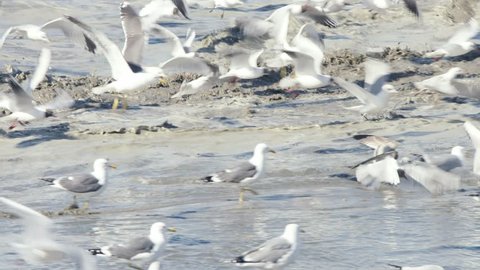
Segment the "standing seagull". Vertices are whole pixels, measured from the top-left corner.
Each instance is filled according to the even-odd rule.
[[[108,182],[108,174],[107,167],[116,169],[116,166],[108,163],[110,162],[107,159],[101,158],[95,160],[93,167],[94,171],[88,174],[82,174],[70,176],[65,176],[57,178],[40,178],[41,180],[49,182],[55,187],[74,193],[74,202],[70,208],[78,208],[76,200],[76,195],[85,195],[89,197],[95,196],[103,192]],[[88,201],[85,205],[85,208],[88,208]]]
[[[266,152],[270,152],[275,153],[275,151],[271,149],[264,143],[258,143],[255,148],[253,157],[248,160],[241,163],[236,167],[229,169],[207,176],[202,179],[206,182],[222,182],[246,184],[251,182],[259,178],[263,175],[265,158],[264,156]],[[239,201],[243,202],[244,191],[249,191],[255,194],[257,193],[251,189],[242,186],[240,193]]]
[[[288,224],[285,229],[282,235],[267,241],[263,244],[253,249],[243,253],[242,255],[232,260],[233,263],[240,267],[248,267],[268,269],[281,269],[293,261],[293,256],[298,248],[298,236],[299,226],[296,224]]]
[[[28,207],[6,198],[0,196],[0,201],[8,207],[14,214],[20,218],[24,226],[21,242],[12,243],[12,246],[18,251],[25,261],[31,264],[48,263],[59,261],[67,257],[72,258],[78,269],[85,270],[92,270],[96,269],[95,262],[87,252],[71,245],[63,244],[54,240],[50,232],[53,223],[50,219],[36,211]]]
[[[130,260],[142,260],[149,264],[157,260],[165,248],[166,242],[166,237],[165,232],[167,229],[164,223],[160,222],[157,222],[151,225],[150,232],[147,237],[140,237],[133,239],[126,244],[116,244],[87,250],[93,255],[97,255],[101,256],[114,257]],[[169,231],[176,231],[172,228],[168,228]]]

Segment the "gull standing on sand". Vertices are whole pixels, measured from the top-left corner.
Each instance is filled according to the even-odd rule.
[[[365,117],[367,113],[373,113],[381,111],[387,107],[390,97],[390,93],[396,92],[393,86],[385,84],[390,73],[390,66],[386,63],[376,60],[370,59],[365,62],[365,89],[355,84],[346,81],[337,77],[333,79],[338,85],[351,93],[361,101],[362,105],[355,106],[346,108],[346,109],[359,111]]]
[[[50,231],[53,224],[52,220],[32,209],[23,205],[6,198],[0,196],[0,202],[4,203],[13,213],[14,215],[19,217],[24,227],[24,231],[21,236],[21,242],[10,243],[22,257],[26,261],[31,264],[50,263],[61,260],[67,257],[73,260],[76,265],[77,269],[86,270],[96,270],[95,261],[86,251],[68,244],[63,244],[58,242],[53,239]]]
[[[128,260],[137,261],[144,261],[148,264],[155,262],[161,255],[166,245],[166,230],[175,232],[175,228],[167,228],[163,222],[156,222],[151,225],[150,232],[147,237],[139,237],[132,240],[125,244],[115,244],[99,248],[87,249],[91,254],[98,256],[115,257]]]
[[[440,266],[436,265],[427,265],[412,267],[395,265],[393,264],[388,264],[389,266],[402,270],[444,270],[444,268]]]
[[[251,250],[245,252],[231,261],[240,267],[246,267],[268,269],[281,269],[293,261],[298,245],[298,238],[299,226],[296,224],[288,224],[285,229],[282,235],[267,241],[263,244]]]
[[[468,121],[464,123],[464,127],[467,133],[470,138],[475,149],[475,151],[473,163],[473,173],[477,175],[480,175],[480,130],[471,123],[471,122]]]
[[[251,189],[244,187],[243,185],[254,181],[262,176],[264,172],[265,154],[268,152],[275,153],[275,151],[271,149],[264,143],[258,143],[255,148],[253,156],[247,161],[242,162],[235,167],[216,173],[207,176],[201,179],[207,182],[212,182],[216,183],[220,182],[235,183],[239,183],[241,186],[239,201],[242,202],[243,200],[244,191],[249,191],[255,194],[256,192]]]
[[[72,23],[68,21],[63,18],[58,18],[48,22],[43,25],[39,26],[35,25],[23,25],[10,27],[3,35],[0,40],[0,49],[2,48],[5,41],[11,32],[15,32],[20,33],[24,36],[29,39],[43,41],[49,43],[50,41],[47,36],[44,30],[53,29],[58,29],[62,31],[66,37],[70,38],[73,41],[84,46],[86,50],[90,52],[95,53],[96,47],[95,43],[85,35],[83,33],[81,30],[76,28]]]
[[[473,17],[467,23],[457,30],[457,31],[443,46],[436,50],[432,52],[426,53],[424,56],[428,58],[432,58],[439,59],[445,57],[451,57],[460,56],[470,52],[475,49],[476,45],[472,40],[479,32],[480,30],[478,23]]]
[[[93,167],[94,169],[92,173],[86,174],[73,175],[69,176],[64,176],[57,178],[50,178],[44,177],[39,179],[41,180],[49,182],[55,187],[64,190],[68,191],[74,194],[74,202],[71,208],[78,207],[76,200],[77,195],[85,196],[89,198],[98,195],[104,191],[108,183],[108,168],[116,169],[115,165],[109,163],[108,159],[101,158],[95,160]],[[88,201],[85,206],[85,209],[88,208]]]

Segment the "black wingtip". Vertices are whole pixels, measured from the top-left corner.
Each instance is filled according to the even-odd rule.
[[[96,53],[96,49],[97,47],[96,45],[87,35],[83,34],[85,41],[86,46],[85,50],[86,49],[90,52],[94,54]]]
[[[243,263],[247,262],[245,261],[243,256],[238,256],[240,257],[237,257],[231,260],[232,263]]]
[[[420,17],[420,13],[417,5],[416,0],[404,0],[404,3],[407,9],[418,18]]]
[[[88,249],[88,252],[90,252],[90,254],[95,256],[98,255],[105,255],[101,250],[100,248],[95,248],[91,249]]]
[[[39,180],[40,180],[51,183],[55,180],[55,178],[51,178],[46,177],[42,178],[39,178]]]
[[[391,264],[387,264],[387,265],[398,269],[402,269],[402,266]]]
[[[205,182],[209,183],[213,182],[213,176],[207,176],[201,179],[202,180]]]

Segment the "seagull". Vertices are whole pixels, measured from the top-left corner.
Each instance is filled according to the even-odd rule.
[[[31,264],[50,263],[61,260],[67,257],[73,260],[78,269],[87,270],[92,270],[96,269],[95,260],[85,251],[69,244],[63,244],[54,240],[50,232],[53,223],[50,219],[36,211],[28,207],[11,200],[4,197],[0,197],[0,201],[4,204],[12,211],[14,215],[19,217],[24,227],[24,231],[21,236],[21,242],[12,243],[12,245],[22,257],[26,261]]]
[[[171,97],[172,99],[192,95],[196,93],[210,89],[218,83],[219,79],[218,80],[219,74],[219,70],[217,65],[210,63],[206,63],[210,68],[211,72],[206,75],[200,77],[188,83],[184,80],[181,85],[179,90],[176,94]]]
[[[332,13],[340,11],[344,9],[346,5],[348,5],[351,3],[348,3],[344,0],[315,0],[315,8],[326,13]]]
[[[346,81],[337,77],[333,79],[338,85],[348,91],[360,100],[362,105],[345,108],[351,110],[355,110],[361,112],[364,117],[368,113],[377,112],[383,110],[388,104],[391,92],[396,92],[391,85],[384,84],[386,81],[390,72],[390,68],[388,64],[377,60],[370,59],[365,64],[365,89],[355,84]]]
[[[64,176],[56,178],[52,178],[44,177],[39,179],[50,183],[55,187],[64,190],[68,191],[74,194],[74,202],[70,208],[78,208],[76,201],[76,195],[84,195],[90,197],[96,196],[104,191],[108,183],[108,168],[116,169],[115,165],[109,163],[108,159],[103,158],[99,158],[94,161],[93,168],[93,172],[86,174],[73,175],[69,176]],[[88,201],[84,208],[87,209],[88,207]]]
[[[134,73],[130,66],[117,46],[101,32],[91,27],[77,19],[70,16],[66,16],[67,19],[81,28],[97,45],[99,49],[104,55],[109,63],[112,71],[112,77],[115,81],[103,86],[93,88],[92,91],[95,94],[102,94],[106,92],[111,92],[124,93],[144,89],[155,80],[155,79],[164,75],[160,68],[153,71],[145,72],[138,72]],[[116,109],[118,105],[118,99],[115,99],[111,109]],[[127,106],[125,97],[124,98],[123,106],[125,110]]]
[[[37,119],[41,119],[53,116],[53,110],[69,108],[74,104],[74,100],[64,91],[59,91],[55,99],[48,103],[43,105],[34,105],[34,101],[31,95],[31,89],[27,91],[10,75],[8,75],[8,83],[13,92],[13,95],[6,95],[0,96],[0,107],[4,107],[12,112],[11,114],[1,118],[2,121],[10,122],[9,130],[17,127],[17,123],[24,126]],[[35,77],[39,74],[33,76]]]
[[[387,152],[393,151],[397,148],[399,143],[396,141],[392,139],[380,136],[372,135],[354,135],[353,137],[355,140],[359,140],[360,143],[374,149],[374,155],[372,156],[377,156]]]
[[[275,151],[271,149],[264,143],[260,143],[255,146],[253,157],[246,161],[245,161],[230,169],[215,173],[202,178],[206,182],[212,182],[216,183],[220,182],[235,183],[239,183],[242,185],[247,184],[259,178],[263,175],[265,158],[264,155],[268,152],[275,153]],[[242,186],[240,193],[239,201],[243,202],[244,191],[249,191],[255,194],[253,190],[246,188]]]
[[[389,266],[402,270],[444,270],[444,268],[440,266],[436,265],[426,265],[414,267],[400,266],[392,264],[388,264]]]
[[[365,5],[370,8],[375,9],[386,9],[390,7],[393,1],[389,0],[364,0]],[[419,17],[420,13],[417,6],[416,0],[403,0],[403,1],[405,5],[408,10],[409,11],[417,17]],[[397,0],[394,2],[398,3],[399,1]]]
[[[244,5],[244,1],[242,0],[214,0],[214,8],[209,11],[212,12],[214,11],[212,10],[218,9],[222,9],[221,19],[222,18],[223,20],[224,17],[225,9],[228,9],[237,8]]]
[[[436,50],[425,54],[424,57],[431,58],[439,59],[445,57],[451,57],[460,56],[465,54],[475,49],[476,45],[472,40],[479,32],[480,30],[478,23],[473,17],[467,23],[457,30],[457,31],[443,46]]]
[[[314,59],[313,68],[317,74],[321,74],[321,66],[323,62],[324,58],[324,51],[325,47],[322,34],[317,32],[313,24],[308,23],[303,25],[300,29],[296,36],[291,40],[291,45],[289,45],[287,41],[281,42],[284,46],[284,49],[297,52],[300,52],[309,56]],[[275,58],[267,61],[267,66],[272,67],[281,67],[289,65],[294,63],[291,57],[286,53],[282,53]]]
[[[322,11],[316,8],[315,6],[308,2],[300,4],[290,4],[279,8],[272,13],[266,20],[271,22],[278,23],[285,20],[285,12],[290,12],[292,15],[304,17],[312,20],[316,23],[321,24],[330,28],[335,28],[337,25],[337,23]]]
[[[163,222],[156,222],[151,225],[149,236],[135,238],[124,244],[115,244],[98,248],[87,249],[93,255],[99,256],[114,257],[128,260],[137,261],[135,260],[145,261],[149,264],[155,262],[163,252],[166,244],[166,230],[175,232],[175,228],[167,228]]]
[[[30,24],[10,27],[3,35],[0,40],[0,49],[2,48],[7,38],[12,32],[21,34],[25,37],[32,40],[37,40],[49,43],[50,41],[47,36],[44,30],[51,29],[57,29],[61,30],[64,34],[66,36],[75,42],[84,46],[86,50],[90,52],[95,53],[96,49],[96,45],[91,39],[84,35],[82,31],[78,29],[71,23],[63,18],[57,18],[46,23],[40,26]]]
[[[292,262],[298,246],[298,236],[299,226],[296,224],[287,224],[282,235],[267,241],[261,245],[255,248],[245,252],[231,261],[240,267],[246,267],[268,269],[281,269]]]
[[[450,191],[454,191],[459,189],[460,185],[460,176],[446,171],[436,166],[436,165],[423,162],[415,161],[411,161],[401,165],[400,168],[401,169],[400,174],[406,178],[416,181],[420,184],[432,194],[442,194]]]
[[[452,96],[459,96],[480,99],[480,80],[476,79],[461,79],[457,78],[458,75],[464,73],[462,69],[458,67],[453,67],[443,74],[435,76],[431,78],[418,82],[414,83],[414,85],[417,89],[422,90],[428,89],[429,90],[434,90],[447,95]]]
[[[465,161],[464,151],[464,147],[460,146],[456,146],[451,149],[451,153],[446,155],[438,155],[434,156],[428,155],[422,155],[421,157],[426,163],[434,165],[441,169],[445,171],[450,171],[458,167],[462,167]]]
[[[257,66],[257,61],[259,57],[265,50],[251,51],[246,49],[240,48],[229,48],[227,49],[221,49],[219,53],[226,57],[230,59],[230,68],[228,72],[224,74],[219,77],[220,80],[229,79],[232,81],[235,81],[239,79],[255,79],[261,77],[265,74],[265,69]]]
[[[355,173],[357,181],[368,188],[373,189],[378,189],[382,183],[393,185],[398,185],[400,182],[400,177],[398,173],[399,166],[396,160],[398,156],[397,152],[392,151],[380,154],[361,163],[352,167],[356,169]]]
[[[288,77],[285,77],[280,80],[279,83],[280,88],[286,89],[290,89],[295,87],[308,89],[313,88],[318,88],[323,87],[329,85],[332,80],[330,76],[321,74],[320,71],[320,67],[316,65],[319,64],[315,59],[310,56],[299,51],[284,50],[293,61],[295,74]]]
[[[475,149],[475,153],[473,163],[473,170],[474,174],[479,175],[480,175],[480,130],[471,123],[471,122],[468,121],[464,123],[464,127],[466,131],[472,142]]]
[[[145,29],[148,33],[149,26],[155,25],[159,19],[164,18],[179,18],[180,15],[187,19],[190,19],[188,13],[188,6],[184,0],[153,0],[146,5],[139,11],[139,15],[145,27]]]

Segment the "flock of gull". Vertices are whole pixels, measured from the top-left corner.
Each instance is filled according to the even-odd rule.
[[[126,0],[120,4],[120,20],[126,38],[122,50],[104,34],[79,18],[66,15],[41,25],[23,25],[10,27],[0,39],[0,49],[8,44],[8,37],[14,33],[49,44],[48,31],[59,28],[69,40],[92,53],[101,53],[110,65],[112,82],[90,89],[94,94],[117,93],[111,109],[115,109],[121,104],[127,110],[128,94],[143,90],[154,83],[178,73],[192,73],[200,75],[197,79],[183,82],[179,90],[172,98],[188,96],[210,89],[215,85],[259,78],[268,74],[268,70],[281,70],[293,64],[293,72],[279,81],[278,86],[287,91],[295,89],[314,89],[336,84],[358,98],[360,105],[346,108],[360,113],[365,117],[383,111],[388,107],[390,95],[397,90],[387,82],[392,71],[388,63],[372,58],[365,61],[365,79],[363,87],[344,79],[321,73],[325,48],[322,34],[317,31],[316,24],[335,29],[337,23],[327,14],[350,8],[349,0],[321,0],[285,5],[275,10],[267,18],[237,17],[235,22],[243,38],[239,46],[216,46],[216,53],[230,60],[229,70],[223,73],[215,62],[200,57],[193,49],[196,33],[190,28],[184,41],[159,23],[162,18],[177,17],[194,20],[189,14],[188,5],[201,5],[204,1],[186,2],[182,0],[154,0],[138,11]],[[50,232],[52,221],[38,212],[7,198],[0,198],[10,211],[20,217],[25,229],[22,240],[11,244],[28,263],[46,263],[67,257],[74,261],[78,269],[96,269],[94,255],[144,261],[150,270],[159,269],[161,256],[166,243],[166,231],[173,230],[160,221],[152,224],[148,236],[137,238],[125,244],[117,244],[85,250],[55,241]],[[355,139],[374,149],[373,157],[352,167],[355,171],[356,180],[368,188],[377,189],[383,184],[398,185],[402,182],[414,181],[435,195],[459,189],[461,180],[454,170],[465,165],[464,147],[454,146],[451,152],[442,156],[414,155],[399,157],[398,148],[400,143],[388,138],[371,135],[358,135]],[[51,51],[46,45],[41,51],[37,68],[28,81],[22,84],[13,75],[6,78],[12,92],[0,94],[0,107],[12,112],[0,119],[10,124],[9,129],[51,116],[55,111],[71,107],[75,101],[64,91],[59,90],[54,100],[41,106],[33,99],[33,92],[44,79],[50,65]],[[287,224],[282,235],[242,254],[231,261],[238,266],[279,270],[291,262],[297,249],[299,228],[298,224]],[[72,193],[75,197],[71,208],[78,207],[77,196],[89,198],[104,191],[108,183],[108,170],[116,167],[107,159],[101,158],[94,161],[92,173],[41,179],[55,187]],[[241,188],[239,201],[244,201],[244,191],[256,192],[247,186],[264,174],[265,153],[276,152],[264,143],[258,143],[250,159],[230,168],[204,177],[202,181],[237,183]],[[461,68],[453,68],[443,74],[414,84],[416,88],[434,90],[450,96],[480,97],[480,83],[470,79],[458,79],[457,75],[462,73]],[[460,56],[476,49],[479,30],[478,22],[471,18],[441,47],[423,56],[436,59]],[[170,59],[156,66],[146,66],[142,63],[144,47],[150,35],[163,36],[172,46]],[[473,123],[465,122],[464,126],[476,150],[473,169],[475,174],[480,174],[480,131]],[[240,0],[212,0],[213,8],[225,11],[245,4]],[[371,9],[386,9],[400,1],[366,0],[361,3]],[[422,16],[415,0],[403,0],[405,7],[416,17]],[[305,22],[293,38],[289,38],[289,25],[292,20]],[[444,268],[434,265],[415,267],[390,266],[406,270],[438,270]],[[274,57],[265,60],[266,67],[258,66],[257,59],[267,51],[274,52]],[[258,44],[254,49],[247,44]]]

